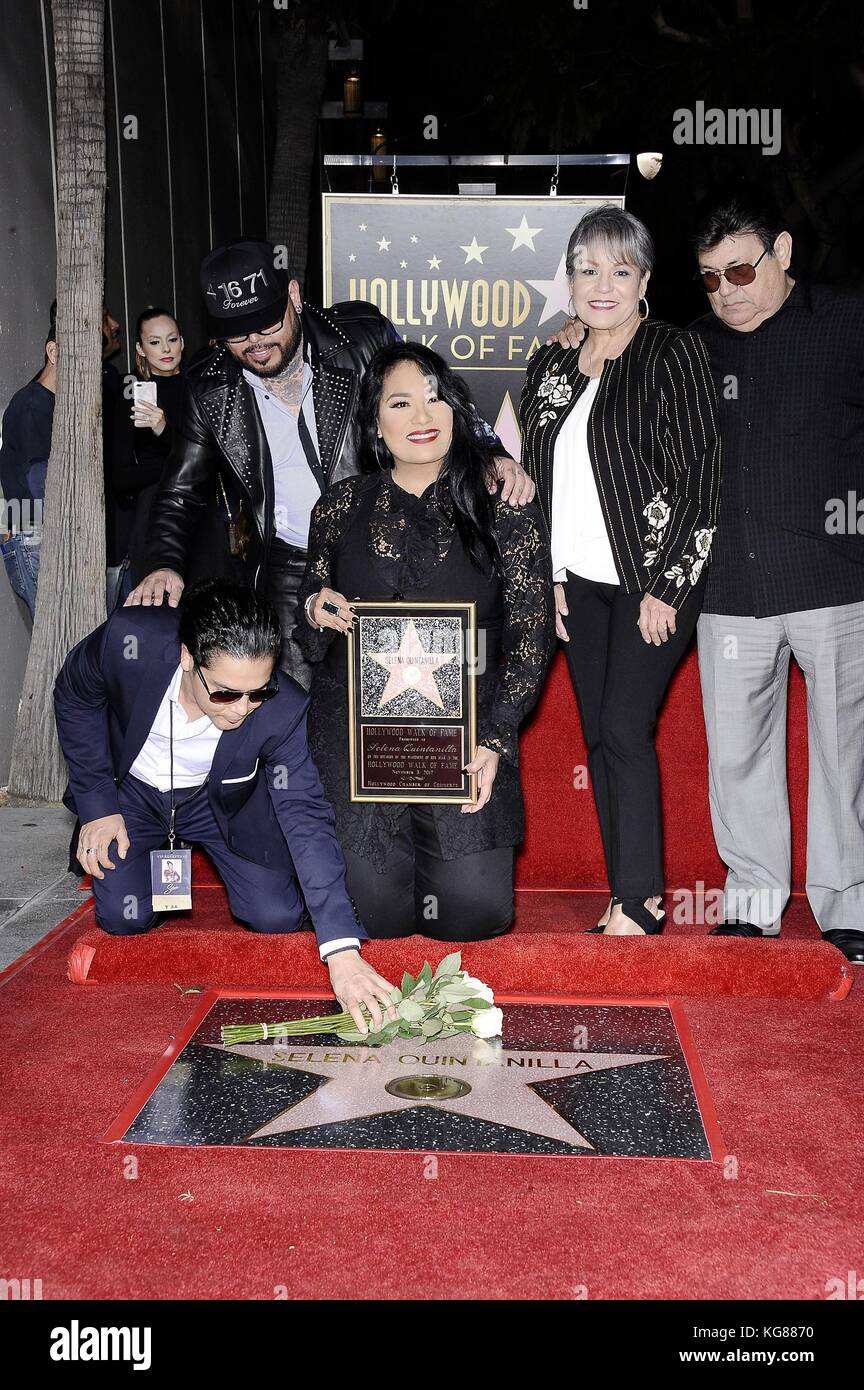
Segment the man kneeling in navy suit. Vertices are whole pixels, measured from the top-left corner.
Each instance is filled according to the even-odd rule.
[[[76,856],[83,870],[92,874],[97,922],[107,933],[129,935],[144,933],[158,923],[152,902],[150,852],[165,845],[174,811],[175,836],[204,848],[223,879],[233,914],[258,932],[284,933],[302,929],[305,903],[337,997],[365,1033],[360,1005],[367,1005],[376,1028],[382,1021],[382,1003],[392,1018],[391,985],[360,958],[360,942],[367,937],[347,891],[344,857],[335,835],[334,817],[309,752],[306,733],[307,693],[276,665],[282,641],[279,619],[270,604],[231,580],[206,580],[184,595],[181,607],[121,608],[68,654],[54,687],[55,712],[61,746],[68,765],[69,783],[64,801],[81,819]],[[116,840],[117,864],[109,855]]]

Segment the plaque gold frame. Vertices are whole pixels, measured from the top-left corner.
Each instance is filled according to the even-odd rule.
[[[473,601],[411,601],[395,600],[363,602],[358,600],[355,606],[362,616],[394,614],[409,617],[413,614],[428,616],[430,612],[455,614],[463,618],[470,651],[470,661],[463,654],[462,669],[466,677],[465,683],[467,710],[463,715],[462,726],[466,730],[468,750],[466,761],[473,759],[477,736],[477,701],[476,684],[478,659],[476,605]],[[347,633],[349,757],[350,798],[352,802],[416,804],[475,804],[478,798],[477,774],[468,774],[468,793],[445,792],[409,796],[383,792],[377,793],[357,792],[357,729],[358,719],[355,675],[356,637],[353,629]],[[420,720],[401,719],[402,724],[436,722],[433,717]]]

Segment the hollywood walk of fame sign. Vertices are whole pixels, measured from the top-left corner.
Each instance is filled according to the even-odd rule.
[[[668,1157],[721,1161],[725,1151],[683,1011],[676,1001],[637,1001],[625,1004],[600,1001],[510,1001],[504,997],[504,1036],[488,1043],[465,1034],[439,1042],[399,1039],[379,1048],[341,1042],[333,1035],[318,1035],[230,1047],[221,1044],[221,1025],[249,1020],[313,1016],[321,1012],[320,1001],[262,997],[248,992],[211,990],[199,1004],[186,1030],[104,1138],[111,1142],[255,1147],[407,1150],[595,1156]]]
[[[477,649],[475,607],[473,603],[359,602],[355,605],[356,631],[348,633],[349,769],[350,794],[353,801],[467,803],[476,800],[476,778],[463,770],[473,755],[476,732],[476,699]]]
[[[326,193],[322,196],[324,289],[325,304],[354,300],[371,301],[406,339],[424,343],[441,353],[468,382],[479,410],[515,459],[521,455],[517,413],[522,377],[529,354],[559,328],[570,311],[565,255],[569,239],[584,213],[600,204],[625,205],[622,196],[544,197],[416,195]]]

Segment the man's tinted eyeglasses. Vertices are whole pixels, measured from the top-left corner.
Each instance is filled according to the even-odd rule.
[[[732,285],[741,286],[752,283],[756,277],[756,269],[761,261],[768,252],[766,248],[755,263],[742,263],[728,268],[721,272],[697,270],[696,278],[700,280],[708,293],[715,293],[720,287],[721,276],[725,277]]]
[[[283,328],[284,318],[273,326],[258,330],[254,330],[258,337],[268,337],[276,334]],[[226,344],[235,345],[241,345],[249,340],[250,334],[244,334],[246,335],[226,337],[220,340]]]
[[[209,698],[215,704],[228,704],[236,702],[246,696],[252,704],[259,704],[265,702],[278,693],[278,683],[271,684],[251,691],[239,691],[228,689],[211,691],[197,662],[194,668],[202,682]]]

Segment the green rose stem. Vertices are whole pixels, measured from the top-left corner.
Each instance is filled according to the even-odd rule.
[[[349,1013],[327,1013],[316,1019],[293,1019],[288,1023],[230,1023],[222,1025],[222,1041],[226,1047],[233,1047],[240,1042],[265,1042],[267,1038],[304,1037],[311,1033],[338,1033],[339,1029],[356,1029],[357,1025]],[[471,1023],[453,1022],[428,1042],[432,1042],[441,1037],[453,1037],[453,1033],[471,1033]],[[411,1037],[422,1037],[422,1030],[418,1023],[410,1023]],[[367,1021],[370,1013],[364,1003],[361,1008]],[[369,1029],[368,1037],[376,1037],[375,1030]]]
[[[473,997],[473,987],[480,982],[471,980],[467,988],[461,970],[461,952],[454,952],[443,958],[434,973],[427,960],[416,978],[405,972],[400,989],[394,990],[392,1002],[397,1006],[398,1020],[388,1020],[385,1013],[381,1029],[361,1035],[351,1014],[347,1012],[270,1024],[265,1023],[226,1025],[221,1028],[222,1043],[227,1046],[322,1033],[339,1033],[343,1031],[350,1036],[341,1040],[356,1042],[366,1040],[375,1045],[392,1038],[397,1030],[401,1037],[420,1038],[431,1042],[472,1030],[472,1018],[477,1011],[491,1007],[489,1001],[481,997]],[[438,997],[440,991],[455,985],[458,993],[467,993],[469,998],[448,1000]],[[423,1025],[428,1019],[442,1025],[430,1034],[425,1033]],[[364,1004],[359,1007],[368,1025],[371,1018],[369,1008]],[[419,1013],[414,1019],[406,1017],[408,1004]]]
[[[259,1041],[282,1036],[296,1036],[324,1032],[332,1032],[339,1028],[356,1027],[353,1017],[347,1012],[307,1019],[294,1020],[282,1023],[268,1024],[261,1023],[223,1026],[220,1031],[223,1044],[230,1045]],[[368,1009],[362,1005],[362,1011],[367,1020],[370,1016]]]
[[[250,1043],[290,1036],[299,1036],[334,1032],[341,1028],[357,1028],[350,1013],[340,1013],[312,1019],[294,1020],[285,1023],[267,1024],[226,1025],[221,1027],[221,1042],[228,1046]],[[471,1023],[454,1022],[428,1041],[433,1042],[462,1031],[471,1031]],[[412,1027],[412,1037],[423,1037],[422,1030],[418,1025],[407,1025]],[[373,1038],[378,1035],[371,1029],[368,1037]],[[364,1005],[363,1012],[368,1020],[369,1015]]]

